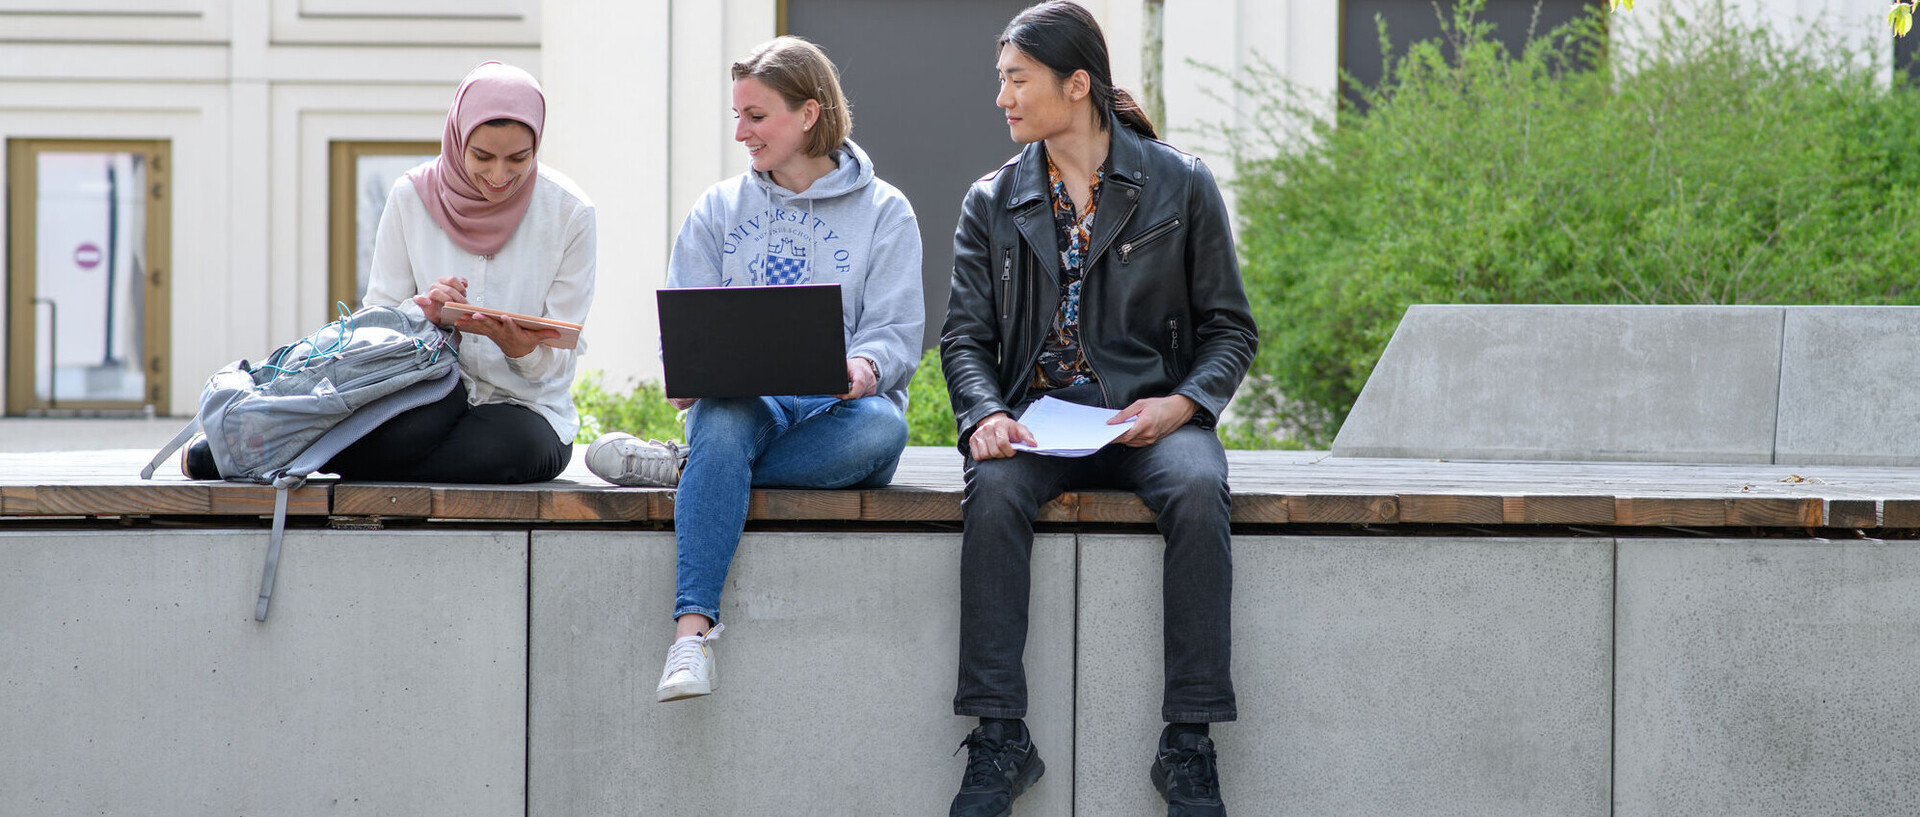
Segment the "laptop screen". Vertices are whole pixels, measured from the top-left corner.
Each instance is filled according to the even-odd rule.
[[[848,387],[840,288],[838,284],[661,289],[657,291],[666,394],[675,398],[731,397],[844,393]]]

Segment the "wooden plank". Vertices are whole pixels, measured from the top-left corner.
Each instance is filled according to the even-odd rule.
[[[1076,521],[1085,522],[1133,524],[1153,524],[1158,517],[1135,494],[1126,491],[1106,490],[1090,490],[1078,493]]]
[[[1279,496],[1243,494],[1231,497],[1231,519],[1232,523],[1251,524],[1287,524],[1290,520],[1286,498]]]
[[[797,489],[761,489],[753,493],[749,503],[748,520],[848,520],[859,519],[862,511],[860,491]]]
[[[957,522],[962,520],[961,492],[893,488],[862,490],[860,519],[864,521],[928,521]]]
[[[1826,501],[1826,511],[1825,526],[1849,528],[1876,528],[1881,527],[1879,516],[1879,503],[1873,500],[1851,499],[1831,499]]]
[[[534,520],[539,518],[541,490],[530,488],[495,486],[433,487],[432,517],[446,519],[502,520]]]
[[[1502,524],[1504,507],[1503,497],[1487,495],[1425,494],[1400,494],[1397,499],[1399,521],[1405,523],[1446,523],[1488,525]]]
[[[1503,521],[1508,524],[1551,525],[1612,525],[1615,519],[1615,505],[1613,496],[1597,495],[1529,495],[1503,497]]]
[[[1887,499],[1882,502],[1880,526],[1886,528],[1920,528],[1920,499]]]
[[[1398,522],[1399,514],[1396,497],[1371,495],[1290,495],[1285,498],[1290,523],[1368,524]]]
[[[10,486],[0,489],[0,507],[6,514],[25,516],[43,515],[90,516],[206,514],[209,508],[209,489],[217,483],[196,483],[174,482],[165,483],[125,485],[50,485]]]
[[[1614,524],[1624,526],[1670,526],[1721,527],[1727,524],[1726,504],[1724,499],[1663,497],[1623,497],[1614,497],[1615,511]]]
[[[333,486],[333,514],[347,516],[375,516],[417,518],[425,518],[433,515],[433,488],[425,485],[406,485],[344,483]]]
[[[650,488],[610,488],[590,490],[550,491],[540,493],[539,519],[548,520],[581,521],[642,521],[652,519],[652,493],[670,493],[666,489]]]
[[[1883,466],[1734,466],[1633,463],[1488,463],[1327,457],[1323,452],[1230,451],[1235,522],[1242,524],[1348,523],[1492,524],[1490,498],[1499,498],[1499,523],[1517,525],[1736,525],[1781,528],[1807,528],[1818,504],[1820,525],[1838,527],[1890,526],[1920,529],[1920,468]],[[136,478],[148,450],[0,453],[0,514],[87,516],[214,514],[255,516],[270,513],[271,490],[235,483],[193,482],[165,469],[146,482]],[[576,460],[559,480],[522,486],[437,486],[317,483],[294,495],[295,514],[529,520],[665,520],[673,518],[672,491],[605,487]],[[871,491],[846,491],[839,501],[846,520],[958,522],[963,460],[948,448],[910,448],[903,456],[893,487]],[[1052,524],[1149,519],[1141,508],[1117,493],[1111,497],[1093,491],[1068,495],[1046,505],[1039,519]],[[768,511],[773,517],[831,519],[817,496],[794,508]],[[1395,497],[1390,515],[1381,497]],[[1883,503],[1892,503],[1890,517],[1880,514]],[[645,498],[618,498],[629,491]]]
[[[1823,501],[1817,498],[1742,497],[1725,500],[1727,525],[1766,527],[1819,527],[1823,521]]]
[[[673,521],[675,512],[676,491],[651,491],[647,494],[649,506],[648,511],[650,519],[656,521]]]
[[[243,515],[272,516],[274,509],[276,491],[272,486],[235,483],[211,483],[208,488],[209,496],[208,512],[221,515]],[[323,483],[309,483],[289,493],[287,512],[289,516],[327,515],[331,513],[330,485]]]

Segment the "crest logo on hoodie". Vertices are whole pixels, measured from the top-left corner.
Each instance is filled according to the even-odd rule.
[[[767,254],[764,260],[765,283],[772,285],[788,285],[806,283],[811,280],[808,270],[808,249],[797,244],[791,236],[778,236],[767,246]]]

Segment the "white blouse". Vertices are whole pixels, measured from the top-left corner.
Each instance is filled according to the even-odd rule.
[[[427,290],[441,277],[454,276],[467,278],[466,297],[473,304],[583,324],[592,299],[595,279],[596,233],[594,206],[570,179],[542,164],[531,202],[512,238],[494,255],[477,257],[454,243],[427,211],[411,181],[403,175],[392,188],[378,226],[364,305],[392,305],[418,317],[422,311],[410,298]],[[584,335],[573,351],[540,345],[523,358],[509,358],[489,337],[467,334],[458,346],[462,373],[471,405],[506,403],[526,406],[547,420],[561,440],[572,443],[580,425],[570,394],[577,356],[587,349]]]

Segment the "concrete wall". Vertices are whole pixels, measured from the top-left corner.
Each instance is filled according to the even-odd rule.
[[[1920,548],[1909,542],[1638,540],[1619,545],[1614,801],[1620,815],[1711,814],[1729,817],[1792,814],[1920,814],[1920,788],[1911,772],[1920,761],[1920,685]]]
[[[1920,380],[1905,374],[1920,348],[1920,307],[1420,305],[1409,308],[1331,448],[1335,456],[1653,462],[1920,465],[1920,440],[1911,433],[1920,416]]]
[[[519,815],[525,813],[527,537],[525,532],[395,533],[289,532],[269,622],[251,619],[268,535],[264,530],[189,530],[128,533],[6,530],[0,534],[0,708],[5,714],[5,739],[0,741],[0,813],[16,815]]]
[[[958,536],[950,533],[752,533],[744,540],[722,607],[730,628],[717,645],[723,688],[712,698],[666,705],[651,701],[670,631],[673,549],[670,533],[508,529],[292,533],[270,621],[251,620],[263,530],[6,530],[0,547],[0,710],[10,714],[0,745],[0,814],[592,815],[677,810],[700,814],[941,813],[962,771],[952,752],[971,723],[951,715]],[[1863,541],[1428,537],[1236,536],[1235,667],[1242,719],[1216,728],[1226,797],[1237,815],[1426,815],[1897,814],[1920,808],[1912,735],[1920,724],[1920,545]],[[1028,651],[1036,734],[1050,771],[1015,814],[1164,814],[1145,778],[1159,724],[1158,537],[1148,534],[1043,534],[1036,550],[1035,627]]]
[[[974,723],[951,714],[958,640],[958,534],[751,534],[743,539],[720,611],[728,628],[715,643],[721,689],[709,698],[658,705],[653,696],[672,636],[675,548],[672,533],[600,533],[536,533],[534,540],[531,815],[634,814],[640,804],[661,804],[660,812],[726,815],[944,813],[964,763],[951,755]],[[1049,772],[1030,793],[1032,814],[1067,814],[1073,801],[1074,545],[1072,535],[1047,535],[1036,541],[1032,631],[1027,650],[1030,692],[1039,710],[1030,722]]]

